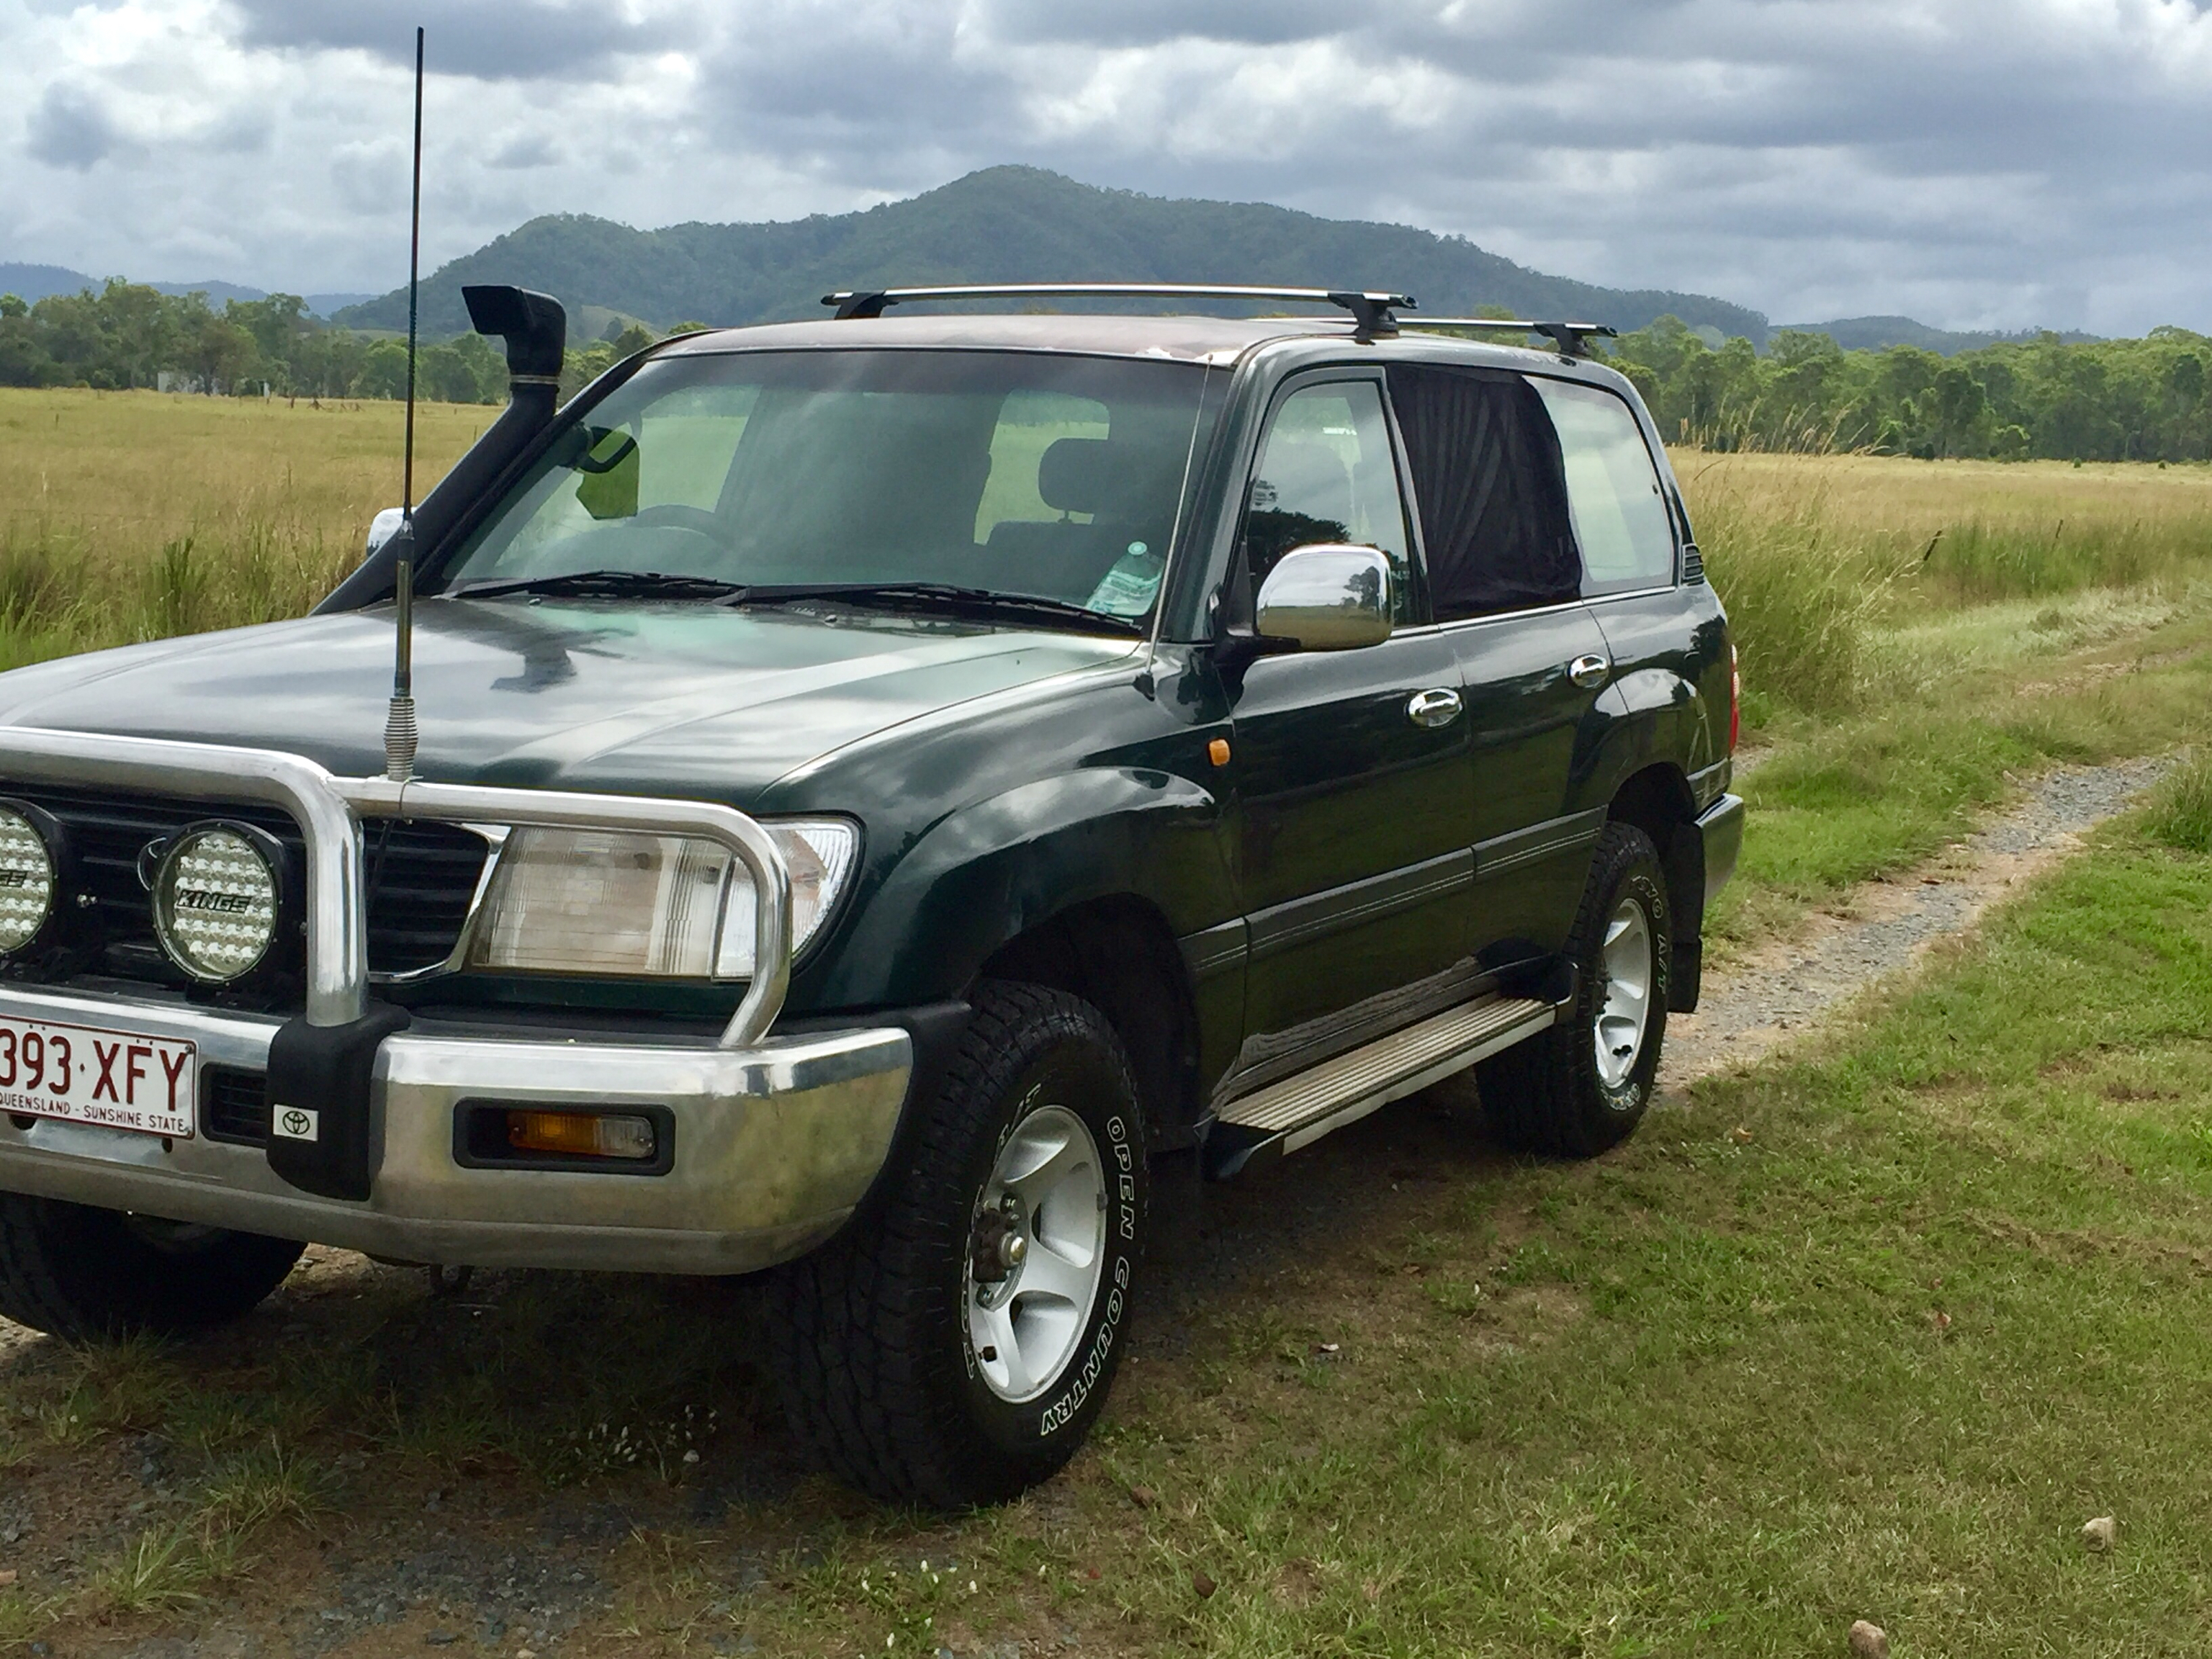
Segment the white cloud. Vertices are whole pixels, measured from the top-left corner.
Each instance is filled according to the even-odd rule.
[[[1407,220],[1587,281],[1717,293],[1788,320],[1895,310],[1956,325],[2045,323],[2132,331],[2166,319],[2212,328],[2203,283],[2212,170],[2212,21],[2190,0],[422,0],[430,37],[425,258],[451,258],[540,211],[589,211],[639,225],[848,210],[1006,160],[1154,192],[1267,199],[1335,216]],[[300,290],[387,287],[403,267],[413,11],[346,0],[0,0],[0,256],[155,277],[210,275]]]

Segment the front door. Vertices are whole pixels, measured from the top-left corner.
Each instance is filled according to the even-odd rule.
[[[1405,1023],[1409,1004],[1467,957],[1466,902],[1472,867],[1468,827],[1473,810],[1467,723],[1455,714],[1460,673],[1451,641],[1428,629],[1365,648],[1264,657],[1249,665],[1233,695],[1234,783],[1249,949],[1244,1043],[1231,1086],[1263,1081]],[[1401,628],[1425,623],[1420,581],[1404,506],[1401,471],[1378,376],[1297,382],[1278,402],[1252,477],[1240,549],[1255,591],[1275,560],[1294,546],[1327,541],[1375,546],[1392,562]]]

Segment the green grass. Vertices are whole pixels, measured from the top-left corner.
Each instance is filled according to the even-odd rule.
[[[2165,781],[2147,810],[2147,825],[2150,835],[2164,844],[2187,852],[2212,854],[2212,750],[2197,753]]]
[[[1840,1652],[1853,1619],[1882,1624],[1898,1656],[2196,1655],[2212,1644],[2212,1573],[2200,1547],[2211,1426],[2199,1387],[2212,1355],[2212,859],[2166,850],[2140,824],[2125,827],[1991,922],[1983,949],[1954,952],[1797,1060],[1699,1086],[1690,1101],[1662,1106],[1629,1147],[1595,1164],[1464,1166],[1416,1224],[1376,1192],[1358,1233],[1256,1287],[1217,1286],[1197,1311],[1188,1357],[1141,1364],[1125,1379],[1094,1454],[1040,1498],[919,1534],[898,1517],[838,1522],[779,1515],[829,1551],[808,1567],[785,1555],[763,1588],[733,1600],[702,1540],[656,1539],[629,1621],[639,1632],[748,1630],[767,1652],[988,1650],[1003,1640],[1079,1638],[1085,1650],[1245,1655],[1772,1656]],[[1260,1211],[1305,1206],[1324,1174],[1292,1163]],[[2077,1529],[2106,1513],[2120,1522],[2116,1552],[2087,1553]],[[1352,1134],[1341,1161],[1368,1168]]]
[[[1093,1449],[1051,1487],[1000,1510],[945,1521],[874,1510],[817,1480],[702,1521],[649,1495],[683,1489],[682,1403],[713,1403],[738,1449],[697,1438],[726,1474],[773,1444],[741,1301],[714,1290],[533,1274],[467,1308],[427,1301],[403,1274],[313,1305],[313,1342],[44,1356],[10,1367],[10,1414],[75,1403],[79,1427],[33,1455],[72,1456],[146,1427],[214,1448],[179,1488],[189,1511],[125,1539],[57,1607],[0,1601],[0,1631],[89,1632],[94,1619],[162,1620],[251,1594],[253,1557],[314,1560],[300,1517],[342,1529],[384,1496],[462,1481],[528,1500],[574,1480],[642,1517],[605,1564],[617,1600],[587,1632],[670,1656],[750,1637],[763,1653],[987,1652],[1007,1642],[1212,1655],[1790,1655],[1837,1651],[1853,1618],[1874,1618],[1911,1655],[2195,1654],[2212,1642],[2212,1577],[2199,1546],[2212,1428],[2198,1387],[2212,1360],[2212,857],[2166,846],[2156,804],[1993,918],[1976,949],[1943,951],[1920,981],[1864,1006],[1800,1056],[1664,1103],[1626,1148],[1587,1165],[1516,1163],[1483,1152],[1449,1091],[1347,1130],[1328,1154],[1221,1190],[1225,1271],[1164,1264],[1172,1308],[1146,1323]],[[588,1455],[601,1421],[665,1443],[648,1459]],[[329,1474],[338,1446],[364,1448],[369,1471],[349,1497]],[[2097,1514],[2119,1518],[2118,1551],[2087,1553],[2076,1530]],[[314,1424],[301,1443],[221,1414]],[[730,1552],[742,1546],[764,1571],[738,1582]]]

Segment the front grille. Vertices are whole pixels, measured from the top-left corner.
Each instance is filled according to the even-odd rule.
[[[16,788],[0,782],[0,794],[40,806],[64,823],[74,854],[79,891],[91,895],[100,943],[91,964],[98,971],[120,978],[179,985],[187,981],[161,951],[154,930],[149,894],[139,876],[140,855],[149,845],[200,820],[218,817],[249,823],[303,851],[305,839],[289,813],[265,805],[124,797],[44,787]],[[399,974],[436,965],[451,956],[465,921],[489,851],[483,838],[459,826],[432,823],[371,820],[365,827],[364,872],[368,893],[368,955],[372,973]],[[289,965],[295,972],[304,966],[304,945],[295,940]]]
[[[264,1146],[270,1139],[271,1117],[264,1074],[234,1067],[212,1065],[201,1067],[198,1081],[198,1104],[200,1131],[208,1139],[256,1146]]]

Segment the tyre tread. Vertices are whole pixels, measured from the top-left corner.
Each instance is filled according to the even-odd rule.
[[[1581,973],[1570,1017],[1486,1061],[1477,1071],[1484,1115],[1494,1137],[1513,1149],[1553,1157],[1585,1158],[1602,1152],[1632,1133],[1636,1118],[1621,1126],[1593,1111],[1587,1097],[1597,1089],[1586,1023],[1595,947],[1621,879],[1639,862],[1659,870],[1657,852],[1644,830],[1616,819],[1601,830],[1571,930],[1569,947]],[[1653,1003],[1647,1040],[1656,1055],[1663,1043],[1671,916],[1652,917],[1655,937]]]
[[[974,1013],[912,1147],[912,1167],[888,1197],[827,1244],[779,1270],[767,1297],[770,1358],[791,1426],[801,1443],[843,1481],[884,1502],[956,1509],[1006,1498],[1042,1474],[1025,1474],[1011,1484],[958,1455],[931,1418],[917,1310],[930,1300],[929,1268],[964,1208],[961,1151],[993,1127],[1003,1094],[1029,1060],[1024,1041],[1044,1029],[1098,1042],[1117,1066],[1127,1098],[1137,1100],[1137,1086],[1125,1051],[1098,1011],[1066,993],[1024,982],[988,981],[973,999]]]

